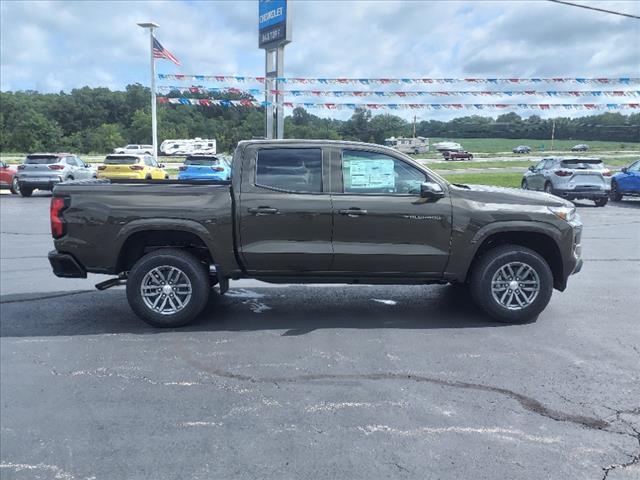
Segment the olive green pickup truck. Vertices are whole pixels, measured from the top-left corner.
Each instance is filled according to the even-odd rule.
[[[272,283],[423,284],[444,283],[468,284],[476,304],[497,320],[514,323],[532,320],[548,305],[553,289],[564,290],[569,276],[581,269],[581,224],[572,204],[550,194],[511,189],[452,184],[402,153],[378,145],[338,141],[290,140],[256,140],[240,142],[232,159],[232,174],[230,182],[163,181],[153,182],[91,180],[57,184],[51,204],[51,222],[55,248],[48,256],[54,272],[58,277],[86,277],[87,273],[113,274],[118,276],[96,286],[102,289],[125,282],[129,305],[143,320],[158,327],[184,325],[202,312],[214,285],[224,294],[231,279],[253,278]]]

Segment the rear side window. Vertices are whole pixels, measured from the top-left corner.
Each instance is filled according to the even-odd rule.
[[[132,156],[107,156],[105,159],[104,164],[109,165],[133,165],[138,163],[138,157]]]
[[[25,161],[25,164],[39,165],[48,164],[58,163],[60,161],[60,157],[55,156],[39,155],[28,155]]]
[[[287,149],[264,149],[258,151],[256,173],[256,185],[285,191],[307,193],[322,193],[322,152],[320,148],[306,149],[285,148]]]
[[[604,169],[603,161],[597,160],[563,160],[561,163],[561,167],[569,169],[579,169],[586,170],[584,169],[596,170],[600,170]]]

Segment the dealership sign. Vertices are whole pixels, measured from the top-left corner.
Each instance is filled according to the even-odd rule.
[[[287,0],[259,0],[259,47],[269,49],[291,42],[291,33],[290,22],[288,22],[288,9]]]

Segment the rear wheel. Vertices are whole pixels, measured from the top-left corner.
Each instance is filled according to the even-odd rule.
[[[472,296],[477,305],[499,322],[510,323],[521,323],[533,320],[538,316],[547,305],[551,297],[553,288],[553,276],[550,268],[546,261],[536,252],[526,247],[515,245],[505,245],[491,250],[484,254],[478,261],[472,273],[470,283]]]
[[[13,194],[20,194],[20,187],[18,181],[18,180],[15,176],[12,180],[10,187],[10,192]]]
[[[608,202],[608,197],[603,197],[601,198],[595,199],[594,202],[596,207],[604,207]]]
[[[27,187],[19,187],[19,191],[21,196],[24,197],[29,197],[31,196],[33,192],[33,188]]]
[[[154,251],[141,258],[130,270],[126,288],[128,301],[133,311],[148,324],[158,327],[177,327],[189,323],[203,310],[207,303],[210,291],[210,282],[208,273],[204,265],[194,255],[179,249],[166,248]]]
[[[616,201],[621,201],[622,199],[622,195],[620,192],[619,187],[616,181],[612,181],[611,186],[611,190],[610,194],[611,200]]]

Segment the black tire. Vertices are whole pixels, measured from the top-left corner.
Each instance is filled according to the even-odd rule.
[[[554,193],[552,185],[550,182],[546,182],[544,186],[544,192],[553,195]]]
[[[15,176],[12,180],[10,187],[10,192],[13,194],[20,194],[20,188],[18,180]]]
[[[149,175],[148,174],[145,178],[145,180],[152,180],[152,177]]]
[[[33,192],[33,188],[27,187],[20,187],[20,195],[23,197],[29,197],[31,196]]]
[[[476,304],[482,309],[499,322],[517,324],[535,320],[548,304],[552,294],[553,286],[553,276],[550,268],[546,261],[536,252],[528,248],[517,245],[504,245],[493,249],[483,254],[474,267],[470,279],[471,294]],[[539,292],[529,305],[516,310],[509,309],[494,298],[492,291],[492,279],[498,270],[511,262],[519,262],[527,265],[537,273],[539,284]]]
[[[144,321],[152,326],[168,328],[182,326],[190,322],[200,314],[208,302],[210,291],[210,281],[206,266],[190,253],[180,249],[165,248],[154,251],[142,257],[132,268],[129,273],[126,289],[128,302],[133,311]],[[174,313],[166,314],[160,313],[146,304],[141,293],[141,286],[146,275],[154,269],[162,266],[174,267],[180,270],[188,279],[191,285],[191,296],[182,309]]]
[[[612,201],[621,201],[623,196],[622,195],[619,190],[619,187],[616,181],[612,181],[611,186],[610,196]]]
[[[595,199],[594,202],[596,207],[604,207],[608,202],[608,197],[603,197],[601,198]]]
[[[526,179],[523,179],[521,184],[521,188],[525,190],[528,190],[528,183]]]

